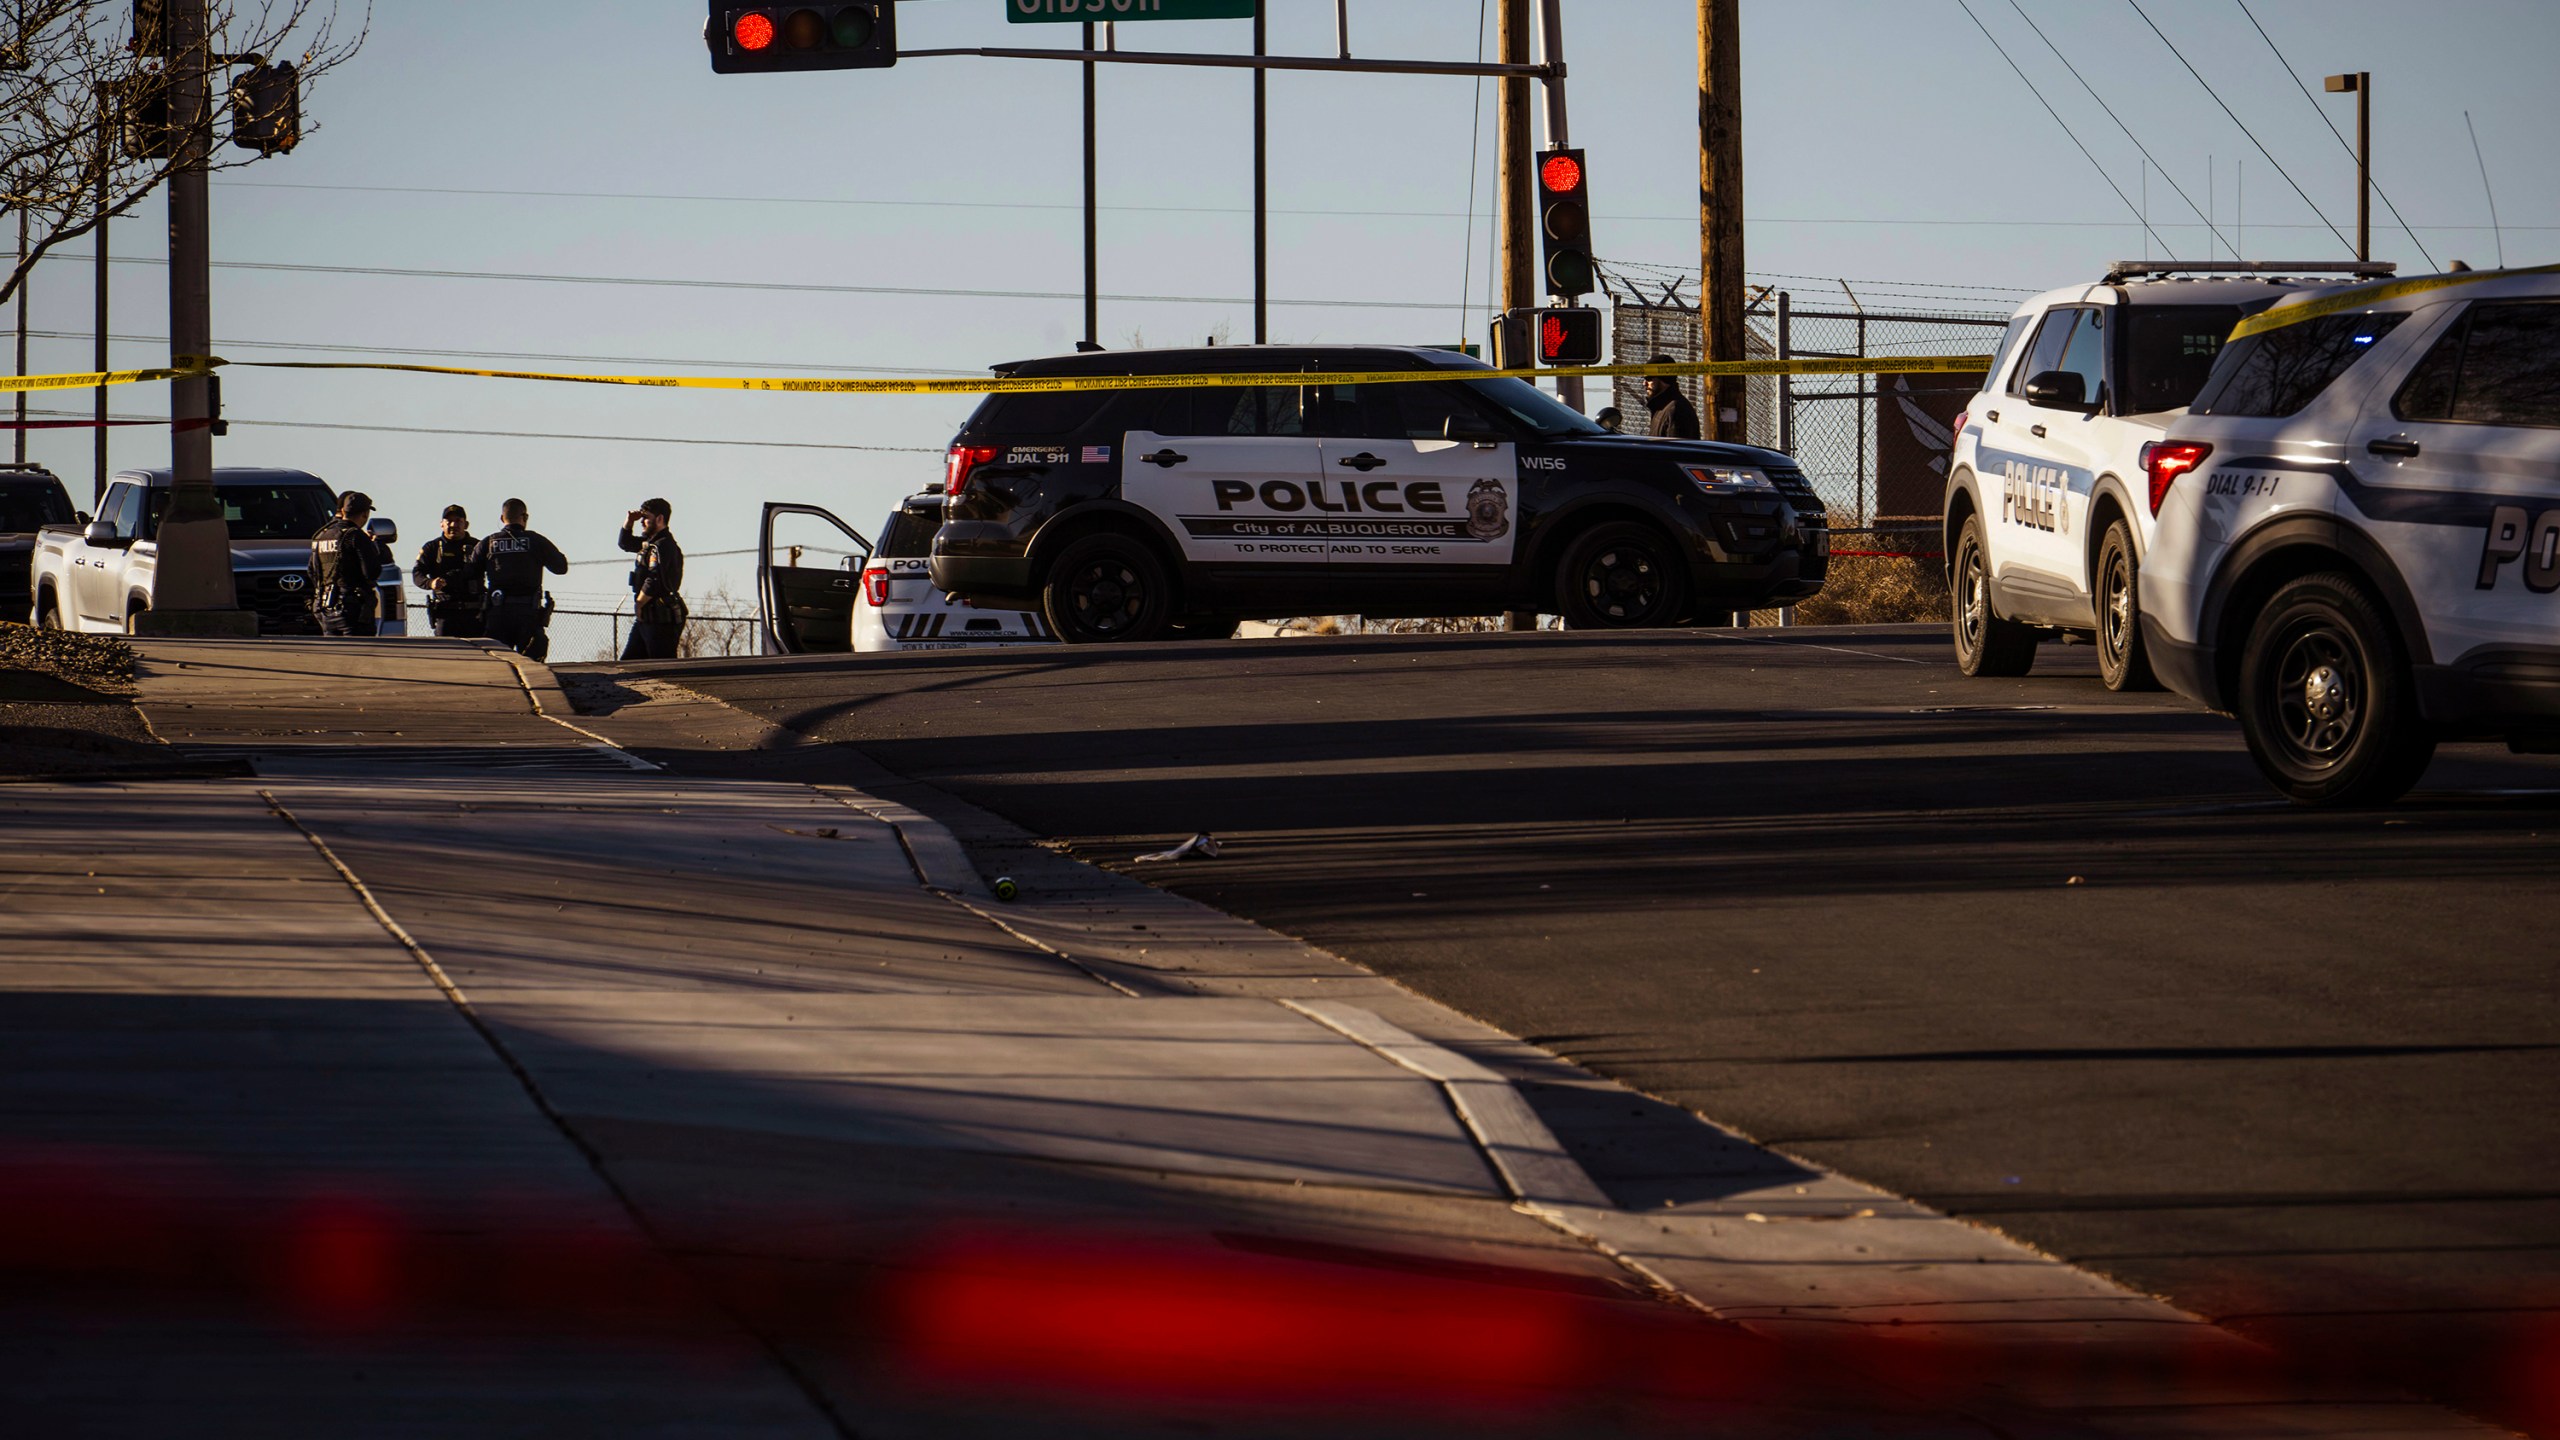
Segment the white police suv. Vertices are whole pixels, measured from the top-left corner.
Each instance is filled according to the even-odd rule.
[[[1967,676],[2026,674],[2041,640],[2063,634],[2095,640],[2104,684],[2114,690],[2154,688],[2136,620],[2136,581],[2151,539],[2139,456],[2202,385],[2225,337],[2244,316],[2331,273],[2389,274],[2392,266],[2278,262],[2118,262],[2100,283],[2050,291],[2026,303],[2009,322],[1988,377],[1957,423],[1942,520],[1953,602],[1952,633],[1958,666]]]
[[[2144,642],[2160,678],[2181,694],[2237,716],[2261,771],[2296,801],[2318,804],[2386,803],[2417,783],[2441,738],[2503,738],[2517,751],[2560,752],[2560,266],[2539,271],[2459,272],[2292,297],[2239,326],[2193,404],[2148,455],[2146,505],[2158,517],[2139,592]]]
[[[882,524],[878,544],[861,569],[851,617],[852,650],[859,652],[956,649],[1045,643],[1054,639],[1040,614],[1018,607],[979,608],[935,586],[928,571],[932,541],[944,518],[944,494],[939,488],[906,499]]]

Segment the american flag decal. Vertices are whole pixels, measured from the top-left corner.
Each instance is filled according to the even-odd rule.
[[[1111,446],[1083,446],[1081,452],[1082,463],[1108,463],[1112,456]]]

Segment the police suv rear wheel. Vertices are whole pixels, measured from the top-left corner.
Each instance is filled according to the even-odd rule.
[[[2138,565],[2129,524],[2121,519],[2111,522],[2101,544],[2096,572],[2097,644],[2102,682],[2109,691],[2145,691],[2159,689],[2143,645],[2138,610]]]
[[[1558,575],[1559,610],[1568,629],[1649,628],[1674,624],[1683,612],[1686,597],[1678,553],[1667,536],[1647,525],[1616,521],[1596,527],[1569,545]]]
[[[2241,662],[2238,714],[2253,758],[2268,779],[2296,802],[2325,806],[2387,805],[2414,786],[2432,759],[2436,743],[2417,712],[2413,683],[2381,607],[2348,575],[2323,571],[2288,582],[2275,593],[2251,627]]]
[[[1125,536],[1107,533],[1089,536],[1067,545],[1050,568],[1042,594],[1044,613],[1057,637],[1068,643],[1132,642],[1159,638],[1168,627],[1171,610],[1169,586],[1162,566],[1144,544]]]
[[[1959,671],[1968,677],[2009,677],[2027,674],[2036,656],[2036,635],[2031,627],[2000,618],[1992,606],[1980,515],[1966,517],[1955,551],[1951,590],[1952,617],[1951,630]]]

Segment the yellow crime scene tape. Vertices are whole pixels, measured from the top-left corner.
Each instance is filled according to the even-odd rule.
[[[215,357],[179,357],[175,368],[32,376],[0,376],[0,391],[88,388],[206,375],[216,367],[372,371],[600,385],[795,393],[893,395],[1031,393],[1106,390],[1301,386],[1312,383],[1381,385],[1446,379],[1837,375],[1981,372],[1988,367],[1991,356],[1834,357],[1489,370],[1299,371],[1192,374],[913,378],[737,377],[665,375],[596,375],[436,366],[383,362],[234,362]]]
[[[2518,269],[2473,271],[2376,282],[2352,287],[2298,306],[2279,306],[2246,318],[2232,330],[2227,343],[2311,320],[2409,296],[2498,278],[2560,272],[2560,264]]]

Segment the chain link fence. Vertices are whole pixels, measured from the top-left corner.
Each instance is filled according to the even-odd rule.
[[[1981,373],[1752,377],[1747,383],[1747,441],[1792,454],[1823,499],[1837,528],[1890,527],[1935,516],[1941,503],[1954,417],[1983,381]],[[2008,318],[2008,309],[1903,305],[1871,308],[1845,286],[1823,287],[1800,306],[1792,290],[1758,285],[1746,313],[1746,359],[1989,354]],[[1638,277],[1604,266],[1601,279],[1612,304],[1613,359],[1632,364],[1663,354],[1684,362],[1704,358],[1693,277]],[[1637,434],[1645,429],[1644,380],[1620,376],[1613,399]],[[1677,382],[1703,417],[1708,414],[1702,376]]]

